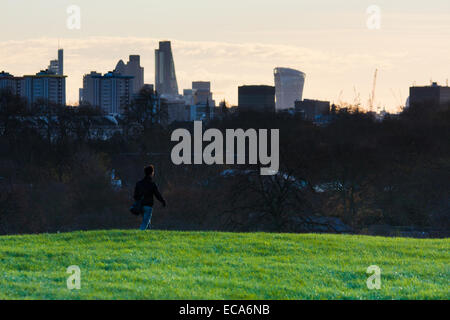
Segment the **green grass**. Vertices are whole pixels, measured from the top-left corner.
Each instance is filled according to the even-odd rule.
[[[100,231],[49,235],[15,236],[0,237],[0,299],[450,299],[449,240],[425,240],[335,235],[257,234],[245,234],[194,232],[137,231]],[[81,269],[81,290],[68,291],[66,284],[67,275],[66,268],[77,264]],[[378,265],[382,270],[380,290],[369,290],[366,285],[367,277],[366,270],[371,265]]]

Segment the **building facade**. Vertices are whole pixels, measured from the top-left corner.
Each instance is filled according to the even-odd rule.
[[[6,90],[10,91],[11,93],[15,95],[22,96],[23,94],[22,95],[23,78],[21,77],[15,77],[12,75],[4,71],[0,72],[0,89],[1,91]]]
[[[48,70],[39,72],[35,75],[26,75],[22,77],[15,77],[9,73],[3,72],[0,73],[0,89],[4,90],[6,89],[13,93],[26,99],[29,105],[37,103],[52,103],[62,105],[66,105],[66,77],[55,74]]]
[[[64,75],[64,51],[63,49],[59,49],[58,52],[58,75]]]
[[[276,111],[282,110],[291,109],[295,107],[295,101],[301,101],[303,98],[303,92],[305,81],[306,74],[300,71],[292,69],[286,68],[275,68],[274,73],[276,93]]]
[[[59,49],[58,52],[58,59],[54,60],[51,60],[49,65],[48,67],[48,71],[54,74],[62,76],[63,74],[64,76],[64,51],[63,49]]]
[[[436,83],[434,83],[430,86],[418,87],[411,87],[410,89],[409,106],[418,105],[423,105],[427,104],[431,107],[439,107],[446,106],[450,105],[450,87],[446,86],[440,86]]]
[[[126,65],[121,59],[118,63],[114,71],[120,74],[125,76],[129,76],[133,77],[133,84],[132,93],[137,95],[142,88],[143,88],[144,84],[144,68],[140,64],[140,55],[130,55],[129,60]]]
[[[182,122],[189,121],[189,116],[186,105],[184,100],[179,97],[167,97],[161,99],[161,108],[163,112],[164,117],[162,117],[162,124],[165,125],[170,124],[174,122]]]
[[[51,71],[46,70],[40,72],[35,75],[24,75],[21,91],[21,95],[27,100],[30,105],[38,102],[50,102],[55,104],[64,105],[66,104],[66,76],[53,74]]]
[[[155,88],[158,94],[163,95],[167,95],[176,96],[179,94],[174,61],[171,45],[171,41],[163,41],[159,43],[159,49],[155,49]]]
[[[215,107],[215,102],[213,99],[213,95],[211,91],[211,82],[207,81],[195,81],[193,82],[192,83],[192,92],[194,100],[194,104],[197,105],[202,105],[206,106],[207,104],[212,107]]]
[[[188,120],[191,121],[209,121],[215,117],[215,108],[208,105],[189,105],[191,106],[186,106],[188,115]]]
[[[275,112],[275,87],[271,86],[262,85],[256,86],[253,85],[249,86],[242,86],[238,88],[238,98],[239,110],[246,111],[254,111]]]
[[[208,121],[214,118],[216,108],[215,106],[216,104],[211,91],[211,82],[207,81],[193,81],[191,89],[185,89],[183,92],[183,98],[185,102],[186,108],[186,121]]]
[[[308,121],[312,121],[313,122],[319,120],[320,117],[330,115],[330,102],[326,101],[312,100],[306,99],[302,101],[295,101],[295,111],[302,114],[304,119]]]
[[[100,107],[105,113],[114,115],[123,113],[125,106],[131,103],[132,98],[133,78],[132,76],[125,76],[119,73],[113,71],[102,75],[96,72],[92,72],[84,76],[83,81],[83,85],[82,96],[80,100],[82,104],[90,104],[91,106]]]

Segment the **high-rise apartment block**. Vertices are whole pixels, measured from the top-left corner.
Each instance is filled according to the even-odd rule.
[[[133,81],[133,76],[125,76],[116,72],[112,71],[102,75],[96,72],[92,72],[84,76],[83,81],[82,97],[80,97],[81,104],[89,104],[95,107],[100,107],[106,114],[119,114],[124,111],[124,107],[130,103],[132,99]]]
[[[41,103],[45,104],[49,102],[54,104],[65,105],[66,101],[66,85],[65,76],[57,75],[50,71],[46,70],[40,72],[35,75],[26,75],[22,77],[15,77],[8,73],[4,72],[0,72],[0,89],[9,90],[14,94],[25,98],[30,105],[36,103]]]
[[[31,104],[39,102],[49,102],[61,105],[66,105],[66,76],[54,74],[47,70],[39,72],[35,75],[26,75],[23,77],[22,92],[22,96]]]
[[[22,96],[23,77],[15,77],[9,73],[8,73],[4,71],[0,72],[0,89],[1,91],[6,90],[10,91],[11,93],[15,95]]]

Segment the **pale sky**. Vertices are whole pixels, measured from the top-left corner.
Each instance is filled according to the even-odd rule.
[[[191,81],[202,80],[211,81],[216,100],[225,99],[233,104],[237,104],[237,86],[244,84],[273,84],[273,68],[278,66],[299,69],[307,74],[304,98],[329,100],[336,103],[339,99],[352,103],[359,94],[362,104],[366,106],[372,87],[374,71],[379,68],[375,104],[395,112],[399,104],[404,104],[411,84],[426,85],[432,80],[444,85],[450,76],[450,0],[309,0],[229,0],[225,1],[207,0],[123,0],[0,0],[0,68],[15,75],[32,74],[48,66],[49,61],[57,57],[58,39],[65,50],[65,72],[67,76],[68,103],[78,101],[78,90],[82,85],[82,75],[93,70],[104,73],[113,69],[119,59],[127,60],[129,54],[140,54],[145,73],[145,83],[154,83],[154,51],[159,40],[171,40],[180,90],[191,87]],[[81,30],[72,30],[67,27],[69,5],[77,5],[81,10]],[[370,5],[377,5],[381,11],[380,29],[371,30],[366,25],[370,16],[366,11]]]

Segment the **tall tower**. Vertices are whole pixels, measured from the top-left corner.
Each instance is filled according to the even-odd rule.
[[[293,108],[295,107],[295,101],[301,101],[303,97],[303,92],[306,74],[300,71],[292,69],[286,68],[275,68],[274,73],[276,93],[276,110],[283,110]]]
[[[178,86],[176,77],[174,61],[170,41],[163,41],[159,43],[159,49],[155,49],[155,86],[156,90],[159,94],[172,95],[178,95]]]
[[[144,84],[144,68],[140,66],[140,55],[130,55],[128,63],[126,64],[121,60],[117,63],[115,70],[116,72],[126,76],[133,76],[133,84],[132,93],[137,95],[142,88],[143,88]]]
[[[64,51],[63,49],[59,49],[58,52],[58,75],[63,76],[64,74]]]
[[[140,64],[140,56],[138,55],[130,55],[129,57],[129,61],[127,65],[127,75],[130,75],[134,77],[133,86],[133,93],[137,93],[143,88],[144,84],[144,69]]]

